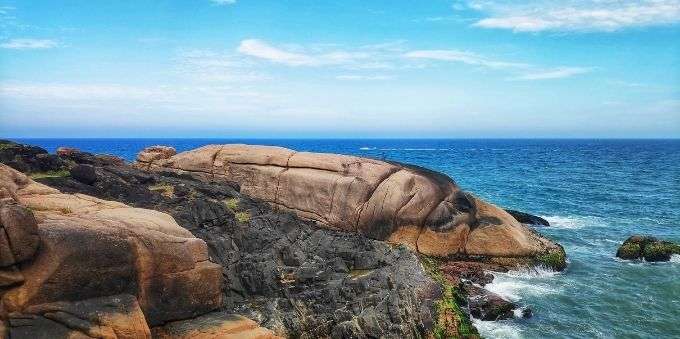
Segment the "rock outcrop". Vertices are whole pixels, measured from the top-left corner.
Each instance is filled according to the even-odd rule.
[[[105,199],[121,201],[132,206],[167,212],[182,226],[207,243],[210,257],[222,266],[225,279],[222,291],[224,298],[224,312],[240,314],[283,336],[307,338],[328,337],[366,337],[375,336],[409,338],[427,337],[436,326],[437,316],[433,304],[444,296],[441,287],[427,275],[420,264],[418,256],[404,246],[397,247],[353,233],[324,229],[289,212],[276,211],[268,204],[260,202],[240,193],[237,185],[207,182],[188,173],[180,174],[172,172],[147,172],[128,166],[94,166],[94,182],[73,176],[39,179],[44,183],[69,193],[83,193]],[[184,321],[153,333],[197,333],[193,326]]]
[[[674,243],[669,241],[660,240],[654,237],[639,235],[634,235],[625,240],[624,242],[617,251],[616,256],[622,259],[629,260],[643,259],[650,262],[659,261],[669,261],[673,254],[680,255],[680,245]]]
[[[519,222],[523,224],[538,226],[550,226],[549,222],[545,219],[541,217],[524,212],[508,209],[504,209],[508,213]]]
[[[269,203],[280,210],[290,211],[325,228],[361,234],[369,238],[402,244],[422,254],[444,257],[481,257],[492,261],[533,263],[538,256],[563,252],[561,247],[532,231],[501,209],[459,189],[457,185],[447,176],[420,167],[342,155],[297,152],[280,147],[237,145],[212,145],[174,155],[172,150],[158,146],[142,151],[137,159],[139,168],[154,171],[171,171],[198,175],[208,182],[234,182],[239,185],[242,193]]]
[[[173,218],[165,213],[138,208],[81,194],[66,194],[37,182],[7,166],[0,164],[0,326],[10,338],[70,338],[74,337],[121,338],[149,338],[151,327],[177,320],[190,319],[217,309],[222,305],[222,267],[210,261],[206,244],[178,225]]]

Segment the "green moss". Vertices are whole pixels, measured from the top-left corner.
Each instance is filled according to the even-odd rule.
[[[642,250],[640,244],[636,243],[625,243],[618,249],[617,253],[617,257],[628,260],[631,259],[636,259],[640,257],[641,255]]]
[[[10,143],[4,143],[0,142],[0,151],[12,148],[13,148],[17,145]]]
[[[560,250],[556,251],[553,251],[549,253],[537,256],[535,260],[537,265],[541,265],[554,270],[560,271],[566,268],[566,256],[564,250]]]
[[[169,184],[162,183],[158,183],[160,184],[153,185],[148,187],[148,189],[152,191],[156,191],[160,192],[162,196],[169,197],[173,197],[174,195],[174,186],[173,186]]]
[[[29,175],[32,179],[51,178],[67,177],[70,176],[70,172],[67,170],[60,170],[56,171],[38,172],[37,172],[29,174]]]
[[[680,246],[669,242],[657,242],[648,244],[644,247],[643,251],[643,255],[646,261],[665,261],[669,260],[672,254],[680,254]]]
[[[237,211],[239,207],[240,199],[238,198],[229,198],[231,199],[227,199],[223,200],[223,202],[228,209],[235,212],[236,211]]]
[[[246,211],[242,212],[239,212],[235,213],[235,218],[241,223],[245,223],[249,221],[250,219],[250,213]]]
[[[480,338],[478,331],[472,324],[468,316],[460,306],[466,304],[465,296],[461,294],[460,290],[445,278],[440,269],[440,263],[438,259],[421,255],[421,262],[427,274],[442,286],[442,294],[440,299],[435,302],[435,306],[437,315],[433,332],[433,336],[438,339],[449,338]]]

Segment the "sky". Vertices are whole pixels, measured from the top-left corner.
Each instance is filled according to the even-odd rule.
[[[341,1],[230,0],[0,1],[0,137],[102,137],[425,138],[680,138],[680,0],[582,0],[548,1],[465,0]]]

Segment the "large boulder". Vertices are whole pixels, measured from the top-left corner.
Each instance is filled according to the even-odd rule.
[[[557,258],[564,258],[563,248],[532,231],[503,210],[461,190],[448,176],[419,167],[343,155],[298,152],[280,147],[241,145],[211,145],[174,155],[169,151],[159,151],[159,146],[144,150],[138,155],[137,166],[146,170],[191,173],[211,182],[220,181],[234,182],[239,185],[242,193],[267,202],[281,210],[291,211],[303,218],[315,221],[321,227],[349,232],[356,232],[373,239],[403,244],[423,254],[443,257],[454,256],[476,257],[492,260],[503,257],[503,262],[534,262],[537,257],[558,253]]]
[[[117,334],[133,330],[116,328],[127,323],[134,327],[143,319],[150,327],[171,321],[192,318],[220,307],[222,303],[222,267],[209,260],[206,243],[178,225],[172,217],[162,212],[130,207],[121,203],[103,200],[82,194],[63,194],[57,190],[36,182],[7,166],[0,164],[0,264],[0,324],[8,319],[10,335],[15,339],[29,336],[11,333],[39,333],[15,324],[31,323],[33,328],[52,328],[51,338],[70,337],[73,329],[82,334],[103,333],[106,323],[92,318],[105,316],[116,324],[109,326]],[[120,310],[107,311],[99,306],[111,303],[97,298],[132,295],[134,302],[127,297],[118,297]],[[141,331],[129,337],[148,337],[148,328],[140,325]],[[121,312],[127,315],[118,317]]]

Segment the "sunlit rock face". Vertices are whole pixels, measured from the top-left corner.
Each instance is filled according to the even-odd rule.
[[[315,221],[321,227],[362,234],[370,238],[405,245],[423,254],[438,256],[476,256],[492,258],[530,258],[562,251],[560,246],[542,237],[517,221],[505,211],[462,190],[446,175],[415,166],[344,155],[301,152],[279,147],[234,144],[230,145],[211,145],[178,154],[166,147],[154,146],[139,153],[136,166],[148,170],[169,170],[177,172],[189,172],[208,181],[228,181],[238,183],[242,193],[267,202],[282,210],[292,211],[301,217]]]

